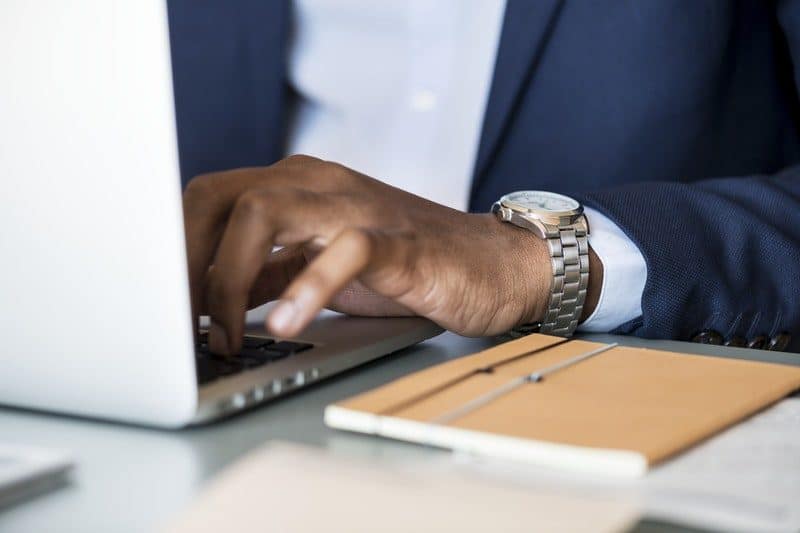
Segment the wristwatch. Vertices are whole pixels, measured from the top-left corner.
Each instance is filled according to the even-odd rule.
[[[583,309],[589,278],[588,234],[589,228],[583,209],[579,202],[567,196],[545,191],[517,191],[504,196],[492,206],[492,211],[501,220],[531,231],[546,242],[550,253],[553,276],[547,309],[541,322],[522,326],[519,332],[537,332],[570,337],[577,327]]]

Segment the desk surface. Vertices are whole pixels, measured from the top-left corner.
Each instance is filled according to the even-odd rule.
[[[348,455],[404,460],[417,458],[446,457],[447,452],[381,439],[330,430],[323,425],[323,408],[328,404],[380,385],[413,371],[479,350],[496,342],[489,339],[465,339],[447,332],[439,337],[326,381],[284,399],[218,424],[175,432],[169,432],[0,408],[0,441],[70,450],[76,459],[77,466],[68,485],[0,512],[0,532],[37,532],[57,530],[64,532],[131,532],[152,531],[189,502],[205,481],[243,454],[272,439],[304,443]],[[692,345],[691,351],[800,365],[800,356],[759,351]],[[600,335],[591,339],[639,345],[640,340]],[[669,526],[643,523],[641,531],[678,530]],[[675,348],[676,343],[659,343],[663,349]],[[680,344],[687,352],[690,345]]]

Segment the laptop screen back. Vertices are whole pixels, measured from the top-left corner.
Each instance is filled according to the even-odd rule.
[[[1,340],[0,403],[175,426],[192,416],[197,396],[195,384],[166,10],[162,0],[100,0],[50,1],[4,0],[0,5],[0,264],[0,330]]]

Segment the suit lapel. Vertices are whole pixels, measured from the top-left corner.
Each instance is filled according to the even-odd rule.
[[[501,38],[498,50],[490,93],[484,118],[478,154],[474,170],[472,191],[475,192],[497,149],[521,93],[532,77],[562,6],[564,0],[508,0],[506,7]]]

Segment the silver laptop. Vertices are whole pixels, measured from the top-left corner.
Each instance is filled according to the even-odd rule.
[[[166,8],[164,0],[111,1],[81,0],[77,2],[5,0],[0,4],[0,362],[0,404],[166,427],[177,427],[208,421],[274,398],[440,333],[438,326],[419,318],[383,319],[350,318],[330,313],[319,318],[299,339],[274,339],[259,334],[246,339],[242,355],[226,361],[203,351],[203,338],[197,346],[192,333],[185,253]]]

